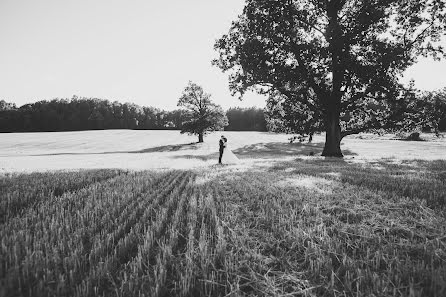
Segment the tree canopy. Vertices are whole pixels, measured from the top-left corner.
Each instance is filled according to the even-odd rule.
[[[184,108],[188,113],[187,120],[183,122],[181,133],[198,134],[199,142],[203,142],[204,135],[212,131],[223,130],[224,127],[228,125],[228,120],[222,108],[214,103],[210,99],[211,95],[204,92],[202,87],[190,81],[185,88],[178,102],[178,106]]]
[[[310,129],[316,130],[322,125],[327,134],[323,156],[341,156],[340,141],[346,135],[377,129],[388,129],[400,124],[407,113],[407,99],[415,97],[399,83],[399,78],[405,69],[416,62],[419,56],[431,56],[438,59],[446,55],[440,41],[446,30],[446,12],[444,0],[321,0],[247,0],[242,14],[233,22],[228,34],[223,35],[214,45],[220,56],[212,62],[229,75],[229,86],[233,93],[242,96],[246,91],[251,90],[288,101],[288,106],[296,107],[295,111],[313,116],[306,123],[316,125]]]

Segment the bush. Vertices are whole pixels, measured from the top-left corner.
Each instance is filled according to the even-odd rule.
[[[439,131],[444,132],[446,132],[446,118],[442,118],[444,119],[440,120],[438,127]]]
[[[424,140],[420,137],[420,133],[416,132],[411,133],[409,136],[408,135],[405,139],[405,140],[412,141],[422,141]]]

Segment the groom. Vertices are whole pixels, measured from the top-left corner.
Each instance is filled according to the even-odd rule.
[[[227,139],[222,135],[219,141],[219,164],[221,164],[221,162],[225,146]]]

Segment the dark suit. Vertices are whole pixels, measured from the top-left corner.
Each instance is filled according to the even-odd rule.
[[[221,164],[221,162],[223,154],[225,143],[223,138],[222,137],[219,141],[219,164]]]

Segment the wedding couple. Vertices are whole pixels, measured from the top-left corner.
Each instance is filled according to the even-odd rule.
[[[219,164],[234,164],[239,163],[239,160],[234,154],[228,147],[228,142],[227,138],[222,135],[219,141]]]

